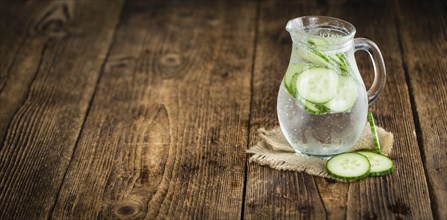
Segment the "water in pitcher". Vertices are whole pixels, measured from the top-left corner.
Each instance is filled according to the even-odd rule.
[[[277,103],[277,112],[282,131],[288,141],[296,151],[307,155],[326,156],[345,152],[351,148],[360,137],[365,125],[367,112],[368,100],[365,87],[355,63],[352,42],[346,42],[341,38],[347,34],[342,30],[335,29],[328,27],[314,27],[292,37],[299,38],[294,40],[290,62],[280,87]]]

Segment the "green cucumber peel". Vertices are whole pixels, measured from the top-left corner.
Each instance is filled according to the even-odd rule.
[[[369,175],[371,166],[369,161],[367,157],[361,154],[353,152],[344,153],[334,156],[326,162],[326,168],[329,174],[337,179],[345,181],[349,181],[360,180],[365,178]]]
[[[373,140],[374,148],[375,146],[375,151],[380,154],[381,154],[381,148],[378,135],[375,124],[374,118],[372,112],[368,112],[368,116],[367,116],[370,126],[372,136]]]
[[[331,63],[331,59],[322,53],[314,49],[311,49],[310,52],[313,53],[318,56],[325,61],[330,64]],[[332,67],[330,66],[325,66],[328,67]]]
[[[301,106],[307,113],[314,115],[322,115],[330,112],[330,109],[325,106],[322,104],[318,104],[310,102],[301,98],[302,97],[297,96],[296,98],[297,104]]]
[[[370,162],[371,167],[370,170],[369,176],[383,176],[392,173],[394,170],[394,162],[388,157],[384,155],[373,152],[367,151],[360,151],[356,153],[358,153],[363,155],[367,157]]]

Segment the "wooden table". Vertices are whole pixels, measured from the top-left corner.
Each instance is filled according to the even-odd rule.
[[[0,219],[90,219],[95,218],[156,219],[274,219],[281,218],[326,219],[447,219],[447,1],[373,1],[146,1],[36,1],[0,1]],[[276,118],[276,95],[290,56],[291,40],[284,28],[288,19],[305,15],[328,15],[342,18],[351,22],[357,27],[357,36],[370,38],[378,44],[384,56],[388,74],[386,87],[378,101],[371,107],[378,124],[395,134],[395,145],[391,156],[397,166],[392,175],[350,183],[335,182],[301,173],[279,171],[249,163],[245,150],[258,141],[256,130],[261,127],[272,128],[279,125]],[[372,66],[367,55],[358,52],[357,61],[367,85],[372,82]]]

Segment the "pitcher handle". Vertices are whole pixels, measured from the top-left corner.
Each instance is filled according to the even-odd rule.
[[[364,50],[369,54],[373,64],[374,70],[374,76],[375,74],[374,80],[370,88],[367,92],[369,105],[373,104],[376,100],[384,88],[386,79],[386,71],[384,61],[381,53],[377,45],[372,41],[368,39],[364,38],[355,38],[354,41],[355,52],[359,50]]]

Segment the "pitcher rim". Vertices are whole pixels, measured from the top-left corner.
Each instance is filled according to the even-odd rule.
[[[314,38],[327,39],[331,37],[327,37],[315,35],[310,34],[302,30],[306,27],[310,27],[313,25],[304,25],[302,21],[316,19],[317,21],[318,22],[315,22],[314,26],[320,25],[324,25],[324,23],[319,24],[318,19],[324,19],[330,21],[336,22],[343,25],[326,24],[328,25],[325,26],[330,26],[339,27],[343,29],[347,32],[346,35],[341,36],[336,38],[338,39],[340,44],[346,43],[348,41],[353,40],[356,33],[356,29],[354,25],[351,23],[345,20],[339,18],[327,16],[311,15],[307,15],[309,16],[304,16],[298,17],[291,19],[288,21],[285,29],[290,33],[298,32],[306,35],[310,35]],[[300,22],[300,24],[296,24],[296,22]],[[298,27],[302,27],[303,28],[298,28]]]

